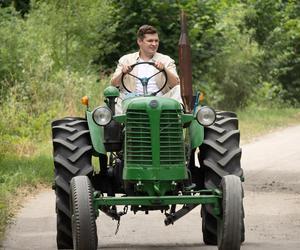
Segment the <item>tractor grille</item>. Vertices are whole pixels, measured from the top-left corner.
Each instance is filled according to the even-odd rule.
[[[163,110],[161,115],[160,124],[160,164],[162,165],[179,164],[184,162],[184,149],[183,145],[182,126],[179,115],[177,110]]]
[[[151,134],[149,117],[146,111],[142,110],[132,110],[127,110],[126,134],[127,158],[127,164],[140,164],[146,166],[152,166],[152,157]],[[182,130],[182,125],[177,110],[163,110],[160,119],[160,126],[158,122],[157,124],[160,128],[160,164],[165,165],[182,164],[184,161],[184,154]]]
[[[127,163],[131,164],[135,164],[152,165],[151,135],[148,115],[146,111],[142,110],[127,110],[127,121],[126,132],[127,154]]]

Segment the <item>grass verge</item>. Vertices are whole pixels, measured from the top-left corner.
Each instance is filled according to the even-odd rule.
[[[242,143],[247,143],[256,138],[267,133],[269,133],[281,128],[282,128],[297,124],[300,124],[300,109],[288,108],[284,108],[280,109],[276,108],[267,108],[251,107],[238,112],[239,123],[241,138]]]
[[[35,156],[31,158],[8,155],[2,155],[0,158],[0,239],[3,238],[5,227],[10,219],[15,213],[19,205],[28,193],[33,192],[42,185],[50,186],[53,176],[53,165],[51,157],[43,155],[41,156]]]

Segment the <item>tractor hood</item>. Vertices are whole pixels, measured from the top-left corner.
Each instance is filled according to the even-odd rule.
[[[127,109],[134,110],[145,110],[148,112],[146,113],[156,110],[178,110],[182,109],[181,104],[177,101],[176,100],[164,97],[160,97],[150,96],[145,97],[141,96],[142,97],[137,97],[129,98],[125,99],[122,104],[123,108],[123,112],[126,113]]]

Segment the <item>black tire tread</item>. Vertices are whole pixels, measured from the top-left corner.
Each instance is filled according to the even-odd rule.
[[[221,187],[223,195],[222,207],[223,209],[223,223],[220,229],[219,228],[218,247],[219,250],[240,250],[241,241],[242,225],[242,188],[240,178],[234,175],[228,175],[222,178]]]
[[[201,210],[202,224],[203,240],[206,245],[217,245],[217,222],[207,210],[206,206],[202,205],[204,206],[201,206]]]
[[[72,208],[74,218],[72,231],[73,233],[73,244],[75,250],[83,250],[87,249],[92,250],[97,250],[97,232],[95,218],[96,220],[95,213],[93,206],[93,189],[90,181],[87,176],[78,176],[71,179],[71,188],[72,202],[73,210]]]
[[[221,179],[224,175],[224,173],[239,175],[237,176],[242,177],[243,173],[240,165],[241,153],[241,148],[239,147],[240,133],[238,129],[238,120],[233,112],[223,111],[217,111],[217,119],[216,123],[212,126],[205,128],[205,137],[203,143],[200,148],[199,158],[200,162],[200,166],[206,168],[205,175],[205,181],[204,186],[207,188],[212,188],[205,186],[206,182],[212,178],[213,178],[214,187],[216,188],[220,185]],[[215,168],[219,168],[220,171],[215,171],[206,164],[204,164],[209,162],[214,164]],[[220,173],[223,173],[221,176]]]
[[[219,188],[223,176],[230,175],[235,175],[239,177],[243,177],[243,171],[240,164],[241,154],[241,149],[239,146],[240,136],[240,132],[238,128],[238,120],[235,113],[226,111],[216,111],[217,117],[214,125],[205,128],[204,139],[203,143],[200,148],[199,159],[201,168],[204,168],[204,187],[209,189],[214,188]],[[213,242],[216,246],[217,242],[217,226],[216,219],[212,214],[212,210],[210,205],[205,205],[204,212],[211,215],[206,215],[206,220],[201,222],[208,225],[202,225],[203,237],[204,242]],[[210,238],[206,238],[208,234]],[[215,238],[211,236],[215,234]],[[242,242],[244,237],[242,236]]]
[[[86,119],[77,117],[66,117],[62,119],[53,121],[52,124],[53,154],[55,170],[55,184],[56,202],[57,224],[57,245],[58,249],[72,249],[73,247],[71,223],[70,204],[70,181],[74,176],[83,175],[92,176],[93,172],[93,168],[91,164],[92,154],[92,149],[90,136]]]

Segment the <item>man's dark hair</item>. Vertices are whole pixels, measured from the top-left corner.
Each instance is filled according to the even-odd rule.
[[[153,26],[149,25],[143,25],[138,29],[137,36],[138,38],[142,40],[144,39],[146,33],[147,34],[156,34],[157,32],[157,31]]]

